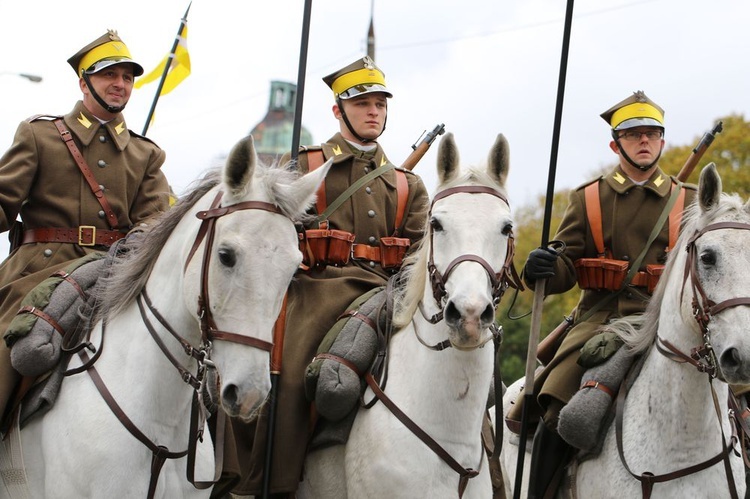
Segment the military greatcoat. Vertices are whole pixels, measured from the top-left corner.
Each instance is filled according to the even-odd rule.
[[[353,300],[373,288],[385,284],[392,271],[383,269],[378,262],[351,259],[348,264],[338,267],[331,266],[298,272],[288,291],[288,304],[274,443],[271,492],[293,492],[298,488],[310,430],[310,405],[305,398],[303,382],[305,369],[314,356],[321,341],[340,315]],[[429,204],[428,194],[420,178],[412,172],[406,171],[409,193],[401,228],[394,228],[397,208],[396,173],[390,170],[361,187],[329,217],[330,228],[355,233],[355,243],[377,246],[380,238],[394,235],[411,239],[412,249],[422,236]],[[364,152],[350,146],[339,133],[321,146],[325,159],[333,158],[333,165],[325,180],[326,199],[329,205],[352,184],[374,169],[391,164],[380,145],[372,152]],[[244,494],[258,494],[261,488],[268,417],[267,411],[262,413],[258,422],[247,426],[233,421],[243,480],[234,492]],[[307,151],[303,149],[299,157],[299,170],[308,170]]]
[[[658,168],[643,185],[635,184],[619,167],[593,182],[599,182],[599,188],[604,246],[611,251],[613,259],[631,261],[639,257],[670,197],[671,190],[676,184]],[[625,291],[602,307],[585,321],[577,324],[569,331],[552,361],[536,376],[534,392],[538,394],[541,405],[545,409],[551,397],[564,404],[577,392],[585,369],[577,364],[580,349],[587,340],[594,336],[597,327],[612,319],[644,311],[650,297],[644,287],[629,286]],[[574,262],[581,258],[597,258],[597,252],[587,217],[584,190],[589,182],[571,192],[568,206],[554,239],[565,242],[566,248],[555,263],[555,276],[547,280],[546,294],[564,293],[577,283]],[[645,270],[647,264],[664,264],[667,257],[669,221],[667,221],[645,255],[639,270]],[[608,290],[583,290],[573,316],[577,320],[612,293]],[[695,185],[686,185],[685,207],[695,199]],[[520,421],[520,404],[516,404],[509,415],[510,420]],[[556,417],[555,413],[545,417]]]
[[[110,229],[104,213],[50,117],[29,118],[20,124],[11,147],[0,159],[0,231],[7,231],[19,213],[26,229],[47,228],[76,228],[80,226],[93,226],[99,229]],[[151,141],[128,130],[121,113],[106,124],[101,124],[79,101],[71,112],[64,116],[64,122],[98,183],[103,186],[105,195],[118,219],[118,229],[125,231],[168,207],[169,186],[161,169],[166,154]],[[21,245],[0,266],[0,330],[3,334],[16,312],[23,297],[36,285],[69,262],[93,251],[107,250],[101,246],[80,246],[76,244],[39,242]],[[5,371],[8,355],[0,350],[0,371]]]

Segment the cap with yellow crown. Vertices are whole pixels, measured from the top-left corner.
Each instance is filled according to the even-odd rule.
[[[622,130],[642,126],[652,126],[664,128],[664,110],[659,106],[648,98],[643,91],[635,91],[633,95],[618,103],[600,115],[607,123],[611,125],[612,130]]]
[[[133,67],[133,75],[138,76],[142,75],[144,71],[141,65],[134,61],[126,45],[120,38],[115,30],[109,30],[104,34],[81,49],[67,61],[73,68],[76,73],[80,78],[84,73],[89,74],[94,74],[109,66],[124,63],[130,63]]]
[[[335,98],[348,99],[360,95],[376,92],[384,93],[388,97],[392,97],[391,92],[386,88],[384,73],[376,66],[374,62],[369,56],[366,56],[323,78],[323,81],[333,90]]]

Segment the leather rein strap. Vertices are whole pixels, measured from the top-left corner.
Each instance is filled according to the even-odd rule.
[[[104,194],[102,187],[97,181],[76,145],[70,132],[66,127],[62,119],[55,119],[54,123],[60,134],[61,138],[66,145],[94,195],[104,211],[107,221],[112,229],[118,229],[118,221],[116,216]]]
[[[688,254],[684,268],[682,293],[689,278],[693,293],[692,306],[694,317],[700,328],[703,335],[703,344],[691,350],[691,355],[687,355],[669,341],[657,336],[655,345],[658,352],[673,361],[692,365],[700,372],[707,373],[715,410],[722,430],[722,451],[712,458],[692,466],[669,473],[657,475],[646,471],[640,475],[635,474],[628,466],[623,451],[622,436],[624,405],[628,383],[624,382],[617,398],[616,423],[616,433],[618,450],[622,464],[630,474],[641,482],[644,499],[649,499],[654,484],[680,478],[708,468],[723,461],[730,494],[733,499],[739,498],[729,460],[729,456],[734,442],[741,441],[736,433],[736,424],[733,424],[733,434],[728,446],[721,421],[721,411],[712,382],[717,373],[715,354],[711,345],[709,322],[713,316],[724,310],[737,306],[750,305],[750,297],[733,298],[716,303],[709,299],[699,279],[696,240],[707,232],[727,229],[750,230],[750,224],[735,222],[719,222],[707,226],[693,234],[686,247]]]
[[[377,382],[369,372],[365,377],[366,382],[373,391],[376,396],[390,411],[394,416],[437,455],[457,473],[459,474],[458,497],[461,498],[468,484],[468,480],[476,476],[480,473],[481,467],[484,461],[484,448],[481,449],[480,463],[478,469],[469,468],[465,468],[459,463],[436,441],[431,437],[403,412],[398,407],[380,388]]]

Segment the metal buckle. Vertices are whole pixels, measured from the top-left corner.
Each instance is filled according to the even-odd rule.
[[[78,231],[78,246],[94,246],[96,243],[96,227],[92,226],[79,226]],[[90,231],[90,242],[84,242],[84,237],[85,231]]]

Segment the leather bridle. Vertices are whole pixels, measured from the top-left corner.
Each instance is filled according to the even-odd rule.
[[[212,343],[216,340],[232,342],[271,352],[274,343],[257,338],[219,330],[216,325],[210,308],[208,282],[208,274],[217,218],[237,211],[250,209],[261,210],[285,216],[275,204],[259,201],[246,201],[224,207],[219,207],[223,192],[219,190],[209,210],[199,211],[196,215],[202,222],[197,235],[184,266],[185,270],[202,242],[206,241],[202,260],[200,293],[198,299],[198,316],[200,320],[201,336],[200,346],[194,347],[180,336],[152,304],[144,288],[136,299],[143,321],[152,337],[167,358],[179,372],[181,379],[193,388],[193,397],[188,445],[188,449],[180,452],[169,451],[167,447],[156,444],[142,433],[119,406],[107,388],[94,366],[95,362],[102,350],[106,320],[102,325],[102,344],[91,360],[83,349],[78,352],[84,366],[68,374],[87,370],[102,397],[121,423],[131,434],[152,451],[151,476],[147,498],[153,499],[160,472],[166,459],[175,459],[188,456],[187,479],[198,489],[205,489],[214,485],[220,478],[223,466],[223,448],[226,417],[223,411],[218,411],[214,457],[215,467],[213,480],[207,481],[196,481],[194,475],[196,453],[198,441],[202,441],[204,424],[206,417],[202,396],[207,369],[214,367],[211,359]],[[144,300],[147,308],[156,319],[180,344],[186,355],[195,359],[198,364],[197,375],[192,375],[169,351],[150,322],[143,305]]]
[[[461,255],[450,261],[443,274],[438,270],[434,262],[433,228],[429,228],[429,248],[428,271],[432,287],[433,296],[440,311],[428,318],[420,302],[420,311],[428,322],[435,324],[443,320],[443,303],[447,296],[446,283],[453,271],[463,262],[471,261],[480,264],[485,270],[489,278],[492,287],[493,307],[497,307],[502,297],[509,286],[518,289],[523,289],[519,276],[513,264],[513,259],[515,248],[515,242],[512,230],[508,235],[506,258],[500,270],[496,272],[486,260],[480,256],[473,254]],[[431,204],[428,218],[431,218],[432,211],[436,202],[456,193],[482,194],[490,194],[500,199],[509,206],[507,198],[497,190],[486,186],[459,186],[446,189],[436,194]],[[418,335],[417,337],[422,344],[433,350],[442,350],[452,345],[449,340],[445,340],[435,345],[428,345]],[[492,333],[480,346],[486,343],[499,333],[495,326]]]
[[[709,324],[712,317],[729,308],[744,305],[750,305],[750,297],[732,298],[716,303],[708,297],[700,281],[698,273],[698,259],[696,241],[707,232],[729,229],[750,230],[750,224],[735,222],[717,222],[695,232],[686,245],[687,256],[683,275],[682,294],[689,277],[692,293],[692,313],[701,330],[703,343],[697,347],[692,348],[689,356],[669,341],[657,336],[655,345],[658,352],[673,361],[692,365],[700,372],[707,373],[715,410],[722,430],[722,451],[713,457],[695,465],[671,472],[657,475],[646,471],[640,475],[633,472],[628,466],[624,455],[622,439],[625,397],[627,393],[628,379],[624,382],[617,399],[616,422],[616,434],[619,455],[622,463],[628,472],[641,483],[643,498],[650,498],[654,484],[680,478],[708,468],[720,462],[724,465],[730,496],[734,499],[739,498],[728,458],[734,446],[738,441],[736,415],[732,409],[730,415],[733,431],[728,445],[721,421],[722,411],[712,383],[717,374],[717,364],[711,341]],[[733,396],[730,389],[730,404]]]

